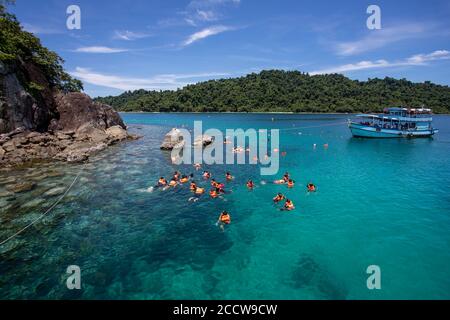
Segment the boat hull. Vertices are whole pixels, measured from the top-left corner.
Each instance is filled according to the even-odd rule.
[[[425,137],[430,137],[439,131],[434,129],[428,130],[416,130],[412,131],[404,130],[398,130],[378,128],[371,126],[362,125],[357,123],[349,122],[349,127],[354,137],[375,138],[402,138]]]

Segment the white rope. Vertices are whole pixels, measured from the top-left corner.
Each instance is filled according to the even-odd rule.
[[[292,130],[296,130],[312,128],[316,128],[330,126],[334,126],[346,124],[348,122],[338,122],[336,123],[326,124],[311,126],[300,127],[284,128],[279,129],[277,130],[283,131]]]
[[[1,246],[5,244],[14,238],[19,235],[37,222],[41,219],[57,206],[68,193],[78,179],[83,170],[85,165],[83,165],[79,172],[72,182],[61,197],[57,199],[57,201],[40,216],[34,220],[29,224],[15,233],[0,243],[0,247]]]

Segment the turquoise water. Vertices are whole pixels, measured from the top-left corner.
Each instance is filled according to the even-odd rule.
[[[345,124],[346,115],[190,114],[122,114],[132,132],[144,135],[142,139],[117,145],[96,156],[86,165],[51,164],[9,172],[0,172],[0,242],[37,217],[49,207],[80,171],[79,179],[61,203],[38,223],[0,248],[0,298],[5,299],[288,299],[450,299],[449,265],[450,261],[450,116],[435,116],[434,124],[441,132],[433,139],[366,140],[352,138]],[[161,140],[169,129],[176,126],[191,128],[194,120],[202,120],[204,128],[280,128],[280,146],[287,156],[280,158],[280,173],[273,177],[260,176],[259,167],[250,165],[206,166],[219,181],[227,170],[231,170],[236,179],[225,186],[228,193],[221,199],[210,199],[206,194],[195,203],[187,201],[191,194],[186,186],[171,190],[146,190],[162,175],[168,177],[175,170],[200,175],[190,165],[172,166],[168,154],[158,150]],[[65,286],[67,266],[76,264],[81,268],[82,290],[68,290]],[[271,202],[277,191],[284,192],[297,205],[293,212],[279,211]],[[381,267],[381,290],[368,290],[366,269],[370,264]],[[5,187],[17,181],[35,181],[36,187],[30,192],[9,195]],[[271,184],[288,170],[297,182],[293,189]],[[233,222],[222,231],[215,224],[218,214],[225,209],[230,212]],[[318,192],[308,195],[304,186],[311,180],[318,186]],[[252,177],[258,186],[249,192],[244,182]]]

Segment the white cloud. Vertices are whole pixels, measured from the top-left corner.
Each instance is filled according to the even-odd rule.
[[[221,20],[224,16],[224,10],[232,5],[236,7],[240,4],[240,0],[193,0],[186,6],[184,10],[177,12],[180,17],[160,20],[157,24],[161,27],[176,27],[189,25],[190,26],[197,26],[209,22]]]
[[[27,23],[22,23],[23,29],[28,32],[32,33],[36,35],[51,34],[60,34],[64,33],[64,29],[56,29],[44,27],[39,26]]]
[[[150,36],[150,34],[137,32],[127,31],[129,30],[120,31],[116,30],[114,33],[114,38],[117,39],[129,41],[145,38]]]
[[[231,4],[238,5],[240,4],[240,0],[193,0],[189,3],[188,7],[198,8],[202,8],[215,6],[222,5]]]
[[[418,64],[422,64],[428,61],[438,60],[445,59],[449,59],[450,57],[450,52],[446,50],[438,50],[428,54],[418,54],[411,57],[407,60],[408,62]]]
[[[76,49],[75,52],[88,53],[117,53],[129,51],[128,49],[114,48],[107,47],[101,46],[91,46],[89,47],[81,47]]]
[[[428,28],[419,24],[407,24],[400,26],[383,28],[380,30],[373,30],[364,38],[354,41],[337,43],[335,46],[336,53],[339,55],[347,56],[359,54],[384,47],[387,45],[395,43],[404,40],[418,38],[424,36]]]
[[[202,39],[224,32],[229,31],[234,29],[231,27],[226,26],[222,26],[218,25],[220,26],[214,26],[206,28],[191,35],[182,43],[183,47],[191,44]]]
[[[103,74],[91,70],[86,68],[77,67],[74,72],[70,72],[71,75],[87,83],[100,86],[124,90],[135,90],[139,89],[156,90],[169,90],[179,88],[195,82],[194,79],[203,79],[229,75],[226,73],[216,73],[218,72],[208,73],[182,74],[163,74],[157,75],[147,78],[137,78]]]
[[[217,15],[214,11],[210,10],[197,10],[197,15],[199,20],[206,21],[214,21],[218,19]]]
[[[384,59],[380,60],[372,61],[361,61],[356,63],[346,64],[338,66],[320,70],[310,72],[311,75],[321,74],[342,73],[367,69],[385,68],[403,66],[409,66],[426,65],[426,62],[438,60],[450,59],[450,52],[446,50],[438,50],[428,54],[421,54],[415,55],[406,59],[390,62]]]

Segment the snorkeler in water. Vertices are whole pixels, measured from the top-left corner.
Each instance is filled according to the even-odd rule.
[[[208,179],[211,177],[211,173],[208,171],[204,171],[203,174],[203,178]]]
[[[285,197],[282,193],[278,193],[273,199],[274,203],[277,203],[284,199],[285,199]]]
[[[226,211],[222,211],[220,215],[216,224],[219,225],[222,230],[223,232],[224,230],[224,226],[230,224],[231,222],[231,218],[228,212]]]
[[[248,180],[246,186],[248,187],[246,188],[253,189],[255,185],[254,184],[252,180]]]
[[[293,203],[290,199],[286,199],[286,201],[284,205],[284,208],[282,209],[289,211],[293,210],[294,208],[295,210],[295,207]]]
[[[173,175],[173,180],[178,181],[180,177],[181,173],[179,171],[175,171]]]
[[[160,177],[156,186],[155,187],[165,186],[167,185],[167,181],[164,177]]]
[[[293,188],[294,186],[295,181],[291,179],[289,179],[287,185],[288,188]]]
[[[310,192],[314,192],[316,191],[316,187],[313,183],[309,182],[311,183],[308,183],[307,187],[307,191]]]

